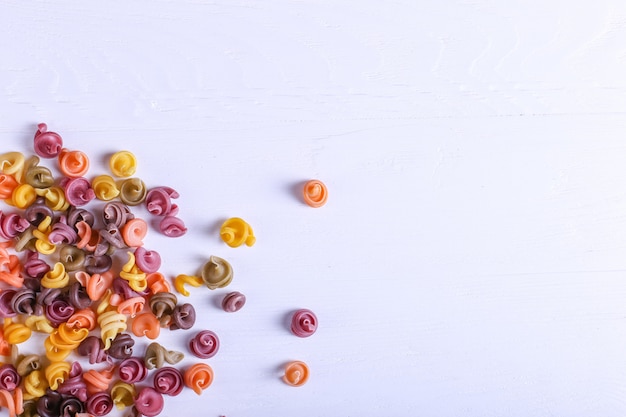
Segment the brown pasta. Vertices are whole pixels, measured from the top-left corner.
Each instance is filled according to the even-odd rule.
[[[123,181],[120,187],[120,192],[119,197],[122,201],[124,203],[130,206],[135,206],[141,204],[145,199],[147,192],[147,190],[144,182],[138,178],[130,178],[124,181]]]
[[[154,342],[147,346],[146,352],[144,358],[144,362],[147,368],[150,369],[161,368],[165,363],[174,364],[178,363],[184,358],[184,354],[180,352],[176,351],[172,351],[168,350],[158,343]]]

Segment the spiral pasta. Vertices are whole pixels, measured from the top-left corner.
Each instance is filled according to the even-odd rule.
[[[145,184],[141,179],[137,178],[130,178],[123,181],[120,187],[120,192],[119,197],[122,202],[130,206],[134,206],[142,203],[145,199],[147,192]]]
[[[158,343],[154,342],[147,346],[146,352],[144,358],[145,364],[148,369],[161,368],[165,363],[174,364],[178,363],[182,360],[184,356],[181,352],[170,350],[168,350]]]
[[[58,162],[60,171],[66,176],[72,178],[83,177],[87,172],[89,168],[89,159],[86,154],[80,151],[73,151],[63,148],[58,155]]]
[[[146,274],[140,271],[138,267],[136,266],[134,254],[132,252],[128,252],[128,262],[122,267],[122,271],[119,273],[120,277],[127,281],[132,289],[136,291],[141,292],[145,290],[147,286]]]
[[[21,323],[17,323],[13,322],[11,318],[5,318],[4,321],[3,330],[4,338],[9,344],[13,345],[25,342],[27,340],[31,337],[32,332],[29,327]]]
[[[64,362],[59,361],[57,362],[51,362],[45,369],[44,374],[49,387],[53,390],[57,390],[60,384],[64,382],[69,375],[71,367],[70,363]]]
[[[105,345],[105,349],[108,349],[111,345],[111,343],[117,334],[126,330],[127,326],[126,322],[128,318],[124,315],[113,311],[107,311],[100,314],[97,319],[101,330],[101,338]]]
[[[71,328],[80,329],[94,330],[96,326],[97,321],[95,312],[89,308],[85,308],[77,311],[67,320],[67,326]]]
[[[29,316],[26,320],[24,324],[32,330],[37,332],[44,333],[51,333],[55,329],[50,322],[46,317],[41,315],[37,316],[38,315]]]
[[[64,211],[68,209],[70,204],[66,199],[63,189],[57,186],[52,186],[47,188],[35,190],[37,195],[44,197],[46,205],[53,210],[58,211]]]
[[[181,274],[174,279],[174,286],[175,290],[184,296],[189,296],[190,294],[188,290],[183,285],[190,285],[194,287],[200,287],[203,283],[203,279],[199,277]]]
[[[103,370],[99,371],[92,369],[88,371],[83,374],[83,379],[87,386],[87,392],[90,396],[98,392],[107,391],[112,381],[113,377],[113,367],[110,367]]]
[[[233,272],[232,267],[225,259],[215,256],[211,256],[208,262],[205,263],[201,271],[201,276],[204,282],[209,289],[213,289],[222,288],[230,284],[233,278]]]
[[[105,175],[101,175],[93,178],[91,185],[97,199],[105,201],[109,201],[112,200],[118,196],[120,192],[114,180],[111,176]]]
[[[17,186],[13,191],[11,198],[10,204],[20,209],[24,209],[28,207],[35,202],[37,198],[37,194],[36,189],[29,184],[25,183]]]
[[[212,368],[208,365],[204,363],[198,363],[193,365],[184,372],[184,377],[185,385],[190,388],[193,389],[196,394],[201,395],[202,391],[208,388],[212,384],[214,375]]]
[[[23,396],[22,391],[19,387],[11,391],[5,390],[0,390],[0,407],[4,407],[7,408],[10,417],[14,417],[23,412]]]
[[[11,198],[13,194],[14,189],[19,185],[18,181],[11,175],[4,174],[0,174],[0,199],[6,200]]]
[[[40,397],[45,394],[46,390],[49,386],[48,382],[46,378],[44,378],[44,373],[38,369],[31,372],[23,378],[24,398],[27,399],[35,399]]]
[[[134,404],[134,400],[136,393],[134,385],[129,384],[124,382],[118,382],[113,385],[111,392],[111,396],[114,404],[119,411]]]
[[[16,370],[19,375],[23,377],[29,375],[32,371],[37,370],[41,368],[41,361],[39,355],[19,355],[14,362]]]
[[[133,334],[138,337],[145,336],[151,339],[155,339],[159,336],[160,332],[160,324],[158,318],[154,314],[150,313],[146,313],[138,315],[134,320],[131,327]]]
[[[66,270],[64,264],[60,262],[56,262],[51,270],[46,273],[41,280],[41,286],[48,288],[62,288],[66,287],[69,282],[69,275]]]
[[[0,171],[1,173],[14,176],[17,181],[21,183],[22,174],[24,169],[25,159],[24,155],[19,152],[8,152],[0,155]]]

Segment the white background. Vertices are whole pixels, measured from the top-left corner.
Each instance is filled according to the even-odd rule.
[[[195,273],[211,253],[228,259],[236,270],[233,285],[223,290],[194,289],[191,299],[201,316],[193,330],[207,328],[219,333],[223,347],[209,362],[216,373],[213,385],[199,398],[188,389],[179,397],[167,399],[163,415],[222,416],[624,416],[626,409],[626,3],[619,1],[492,1],[342,0],[336,1],[146,0],[95,2],[0,1],[0,133],[3,151],[31,152],[36,123],[43,122],[63,136],[67,148],[85,150],[93,159],[89,177],[105,172],[106,157],[119,149],[130,149],[139,159],[138,175],[150,186],[168,185],[180,191],[180,214],[191,231],[181,239],[167,239],[152,231],[145,245],[162,253],[164,274]],[[255,247],[231,249],[220,241],[217,231],[223,219],[237,215],[250,222],[258,237]],[[303,306],[315,310],[321,324],[315,336],[302,340],[290,334],[285,321],[290,312]],[[301,182],[316,177],[328,184],[330,201],[321,209],[307,208],[298,196]],[[306,361],[311,369],[310,381],[299,389],[281,383],[280,366],[293,358]],[[246,293],[249,302],[239,313],[226,314],[216,306],[228,289]],[[183,350],[191,332],[174,332],[159,339],[163,344]]]

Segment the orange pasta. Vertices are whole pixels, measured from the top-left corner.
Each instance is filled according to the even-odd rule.
[[[213,381],[213,372],[212,368],[208,365],[204,363],[198,363],[193,365],[184,372],[184,381],[186,386],[194,390],[195,394],[201,395],[202,391],[206,389],[210,386]]]
[[[160,332],[160,322],[154,314],[150,313],[139,314],[133,321],[131,327],[133,334],[139,337],[144,336],[154,340],[159,336]]]
[[[114,367],[110,367],[103,370],[99,371],[92,369],[84,373],[83,374],[83,379],[87,386],[87,392],[92,395],[98,392],[108,391],[108,389],[112,381],[114,372]]]

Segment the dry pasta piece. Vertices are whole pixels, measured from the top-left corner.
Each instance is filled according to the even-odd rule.
[[[147,346],[146,353],[144,359],[145,364],[148,369],[160,368],[166,363],[172,364],[176,364],[182,360],[184,356],[181,352],[168,350],[158,343],[154,342]]]
[[[11,318],[5,318],[4,323],[3,330],[4,338],[9,344],[13,345],[25,342],[27,340],[31,337],[32,332],[30,328],[25,325],[21,323],[14,323]]]
[[[146,236],[148,229],[148,225],[143,219],[135,218],[130,220],[123,226],[121,231],[123,239],[127,246],[132,247],[139,247],[143,245],[143,240]]]
[[[154,272],[147,275],[146,279],[147,283],[149,289],[152,294],[156,294],[162,292],[170,292],[171,290],[170,285],[166,279],[164,275],[158,272]]]
[[[22,384],[24,391],[24,399],[35,399],[40,397],[44,395],[49,385],[45,377],[44,379],[44,374],[41,370],[37,369],[29,373],[23,380]]]
[[[114,198],[118,197],[120,192],[114,180],[111,176],[107,175],[101,175],[93,178],[91,185],[95,193],[96,198],[100,200],[107,201],[113,200]]]
[[[21,376],[24,377],[28,375],[35,370],[40,369],[41,365],[40,356],[32,354],[30,355],[19,355],[14,362],[17,373]]]
[[[87,391],[90,396],[98,392],[107,391],[112,381],[114,372],[114,367],[110,367],[103,370],[98,371],[91,369],[83,374],[83,379],[87,386]]]
[[[137,178],[130,178],[123,181],[120,187],[120,192],[119,197],[121,201],[129,206],[133,206],[141,204],[145,199],[147,192],[145,184],[141,179]]]
[[[132,152],[123,150],[117,152],[112,155],[109,161],[109,166],[114,176],[123,178],[132,176],[136,172],[137,162],[136,158]]]
[[[75,276],[76,280],[84,287],[90,299],[93,301],[101,300],[104,296],[108,288],[110,288],[113,280],[112,272],[107,272],[100,274],[95,274],[91,275],[83,271],[76,271]]]
[[[77,348],[84,339],[88,337],[89,333],[89,330],[85,328],[72,328],[66,323],[61,323],[57,329],[50,334],[48,338],[51,344],[59,349],[73,350]]]
[[[9,203],[14,206],[20,209],[24,209],[32,205],[36,201],[37,197],[36,189],[29,184],[21,184],[14,189]]]
[[[0,155],[0,171],[1,173],[14,176],[17,181],[21,182],[25,161],[24,155],[18,152],[8,152]]]
[[[127,315],[132,318],[141,312],[144,308],[145,302],[145,298],[141,296],[133,297],[125,300],[121,302],[117,305],[117,309],[119,313]]]
[[[44,197],[46,205],[53,210],[58,211],[64,211],[68,209],[70,205],[68,201],[66,200],[64,190],[57,186],[54,186],[43,189],[36,189],[37,195]]]
[[[19,185],[18,181],[14,177],[10,175],[4,174],[0,174],[0,199],[4,200],[11,199],[13,194],[14,189]]]
[[[45,274],[41,280],[41,286],[48,288],[63,288],[67,286],[69,282],[70,277],[66,270],[64,265],[60,262],[56,262],[53,268]]]
[[[233,269],[229,262],[228,262],[222,258],[215,256],[210,256],[209,261],[204,264],[201,270],[201,276],[208,288],[212,290],[225,287],[230,284],[233,278]]]
[[[4,407],[8,409],[9,416],[14,417],[23,412],[23,396],[21,388],[18,387],[10,392],[7,390],[0,390],[0,407]]]
[[[51,362],[46,368],[44,374],[49,386],[53,390],[57,390],[60,384],[64,382],[69,375],[71,366],[68,362]]]
[[[202,391],[206,389],[210,386],[213,381],[213,372],[212,368],[208,365],[204,363],[198,363],[193,365],[184,372],[184,377],[185,385],[190,388],[193,389],[196,394],[201,395]]]
[[[143,292],[147,287],[146,274],[140,271],[137,265],[136,267],[134,254],[132,252],[128,252],[129,259],[127,263],[122,267],[122,271],[119,272],[120,277],[127,281],[128,281],[130,287],[135,291],[139,292]]]
[[[146,313],[138,315],[134,320],[131,327],[133,334],[139,337],[145,336],[149,338],[154,340],[159,336],[160,332],[160,323],[158,318],[154,314],[150,313]]]
[[[113,385],[111,392],[111,396],[115,405],[119,411],[120,410],[133,405],[136,393],[134,385],[123,382],[118,382]]]
[[[24,324],[34,331],[42,333],[51,333],[55,329],[52,325],[50,321],[44,316],[40,316],[32,315],[26,319]]]
[[[62,148],[58,156],[58,162],[60,171],[68,177],[75,178],[85,176],[89,168],[89,159],[86,154],[80,151],[71,151],[65,148]]]
[[[69,356],[72,351],[71,349],[64,349],[54,345],[50,338],[46,338],[44,341],[44,347],[46,351],[46,357],[52,362],[61,362],[65,360]]]
[[[105,349],[109,349],[111,343],[118,333],[125,331],[127,327],[126,323],[127,319],[125,315],[112,311],[108,311],[101,313],[98,317],[98,323],[101,329],[101,338],[105,345]]]
[[[93,330],[95,329],[97,321],[95,312],[89,308],[85,308],[78,311],[73,314],[67,321],[67,326],[71,328]]]
[[[201,277],[193,276],[183,274],[179,274],[174,280],[174,287],[178,292],[184,296],[189,296],[190,294],[184,286],[185,284],[190,285],[194,287],[200,287],[204,282]]]

